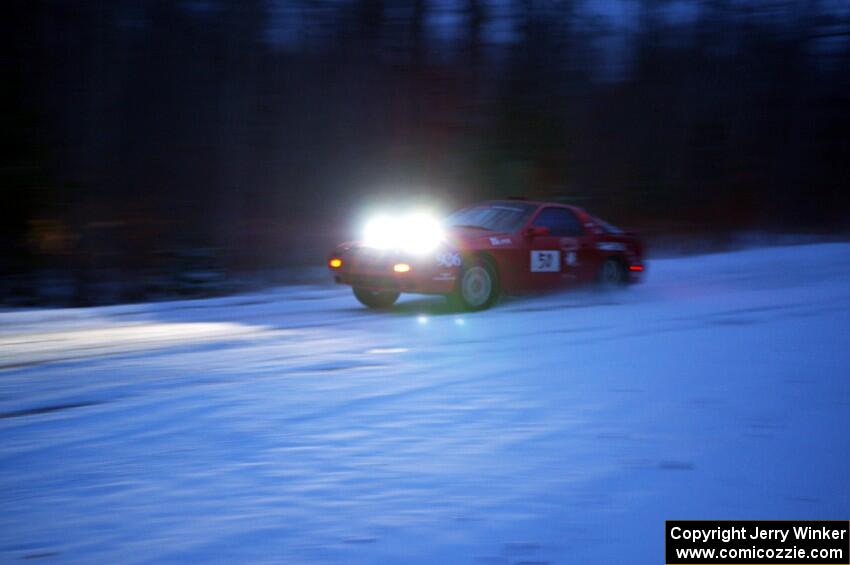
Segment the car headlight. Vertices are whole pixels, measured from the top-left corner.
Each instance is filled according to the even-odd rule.
[[[398,249],[413,254],[423,254],[434,250],[444,241],[444,235],[441,224],[436,218],[424,213],[418,213],[398,217],[381,216],[375,217],[366,224],[363,240],[366,246],[381,249]]]

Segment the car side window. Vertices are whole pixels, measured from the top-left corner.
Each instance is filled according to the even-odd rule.
[[[578,236],[583,235],[584,231],[578,219],[572,211],[566,208],[561,208],[549,207],[542,210],[535,219],[533,223],[533,227],[545,227],[549,229],[549,233],[554,236]]]

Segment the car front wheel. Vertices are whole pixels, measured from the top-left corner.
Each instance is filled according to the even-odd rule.
[[[456,290],[450,297],[451,301],[463,309],[471,311],[483,310],[488,308],[495,303],[499,295],[499,280],[495,269],[489,261],[483,260],[476,260],[462,269]]]
[[[390,291],[376,291],[353,287],[353,293],[357,300],[367,307],[375,309],[383,309],[388,308],[394,304],[400,296],[400,292]]]

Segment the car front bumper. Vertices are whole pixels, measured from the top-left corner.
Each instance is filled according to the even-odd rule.
[[[460,258],[456,253],[445,250],[419,257],[410,256],[396,251],[384,251],[360,247],[337,251],[328,260],[339,259],[342,264],[338,267],[329,267],[336,283],[376,291],[395,291],[409,293],[436,294],[446,294],[453,291],[460,268]],[[397,272],[393,269],[400,264],[409,266],[408,272]]]

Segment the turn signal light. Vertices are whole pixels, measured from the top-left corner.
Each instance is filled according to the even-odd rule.
[[[328,264],[330,268],[332,268],[337,269],[341,267],[343,263],[341,259],[339,258],[333,258],[329,260]]]

